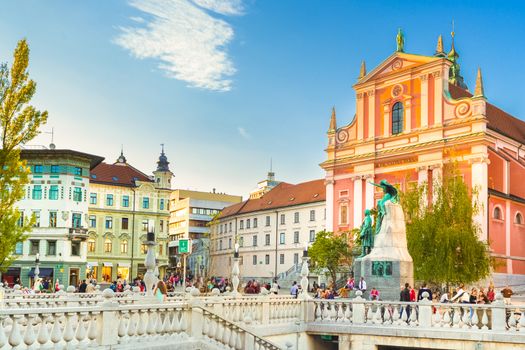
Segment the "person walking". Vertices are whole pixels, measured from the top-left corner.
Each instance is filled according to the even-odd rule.
[[[298,297],[298,291],[299,289],[296,281],[294,281],[291,288],[290,289],[290,294],[296,298]]]
[[[405,285],[404,289],[401,290],[400,295],[400,301],[403,302],[409,302],[411,301],[410,292],[410,288],[409,283],[405,283]],[[407,320],[409,319],[410,315],[410,305],[406,305],[405,309],[406,311],[407,316]],[[402,316],[402,312],[403,310],[401,308],[400,313],[400,317]]]

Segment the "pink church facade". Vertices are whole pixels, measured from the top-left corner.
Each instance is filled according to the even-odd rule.
[[[494,272],[510,275],[525,275],[525,146],[525,123],[489,103],[484,94],[482,77],[479,69],[474,93],[469,92],[460,74],[457,54],[453,41],[450,53],[444,53],[440,36],[435,54],[431,56],[416,55],[405,53],[402,46],[368,74],[363,63],[358,81],[353,87],[356,93],[356,114],[350,124],[338,127],[335,109],[332,113],[328,134],[327,158],[321,165],[326,174],[327,229],[337,232],[359,227],[362,223],[364,210],[372,208],[382,195],[381,190],[370,184],[385,179],[403,190],[413,182],[430,184],[441,176],[443,164],[451,160],[457,161],[465,182],[479,191],[478,200],[482,209],[475,219],[480,228],[480,239],[489,242],[492,254],[498,262]]]

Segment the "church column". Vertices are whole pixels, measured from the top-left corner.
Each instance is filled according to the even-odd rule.
[[[507,198],[506,202],[505,215],[505,249],[506,247],[505,253],[506,257],[511,255],[511,237],[510,233],[511,229],[511,217],[510,206],[510,202]],[[513,260],[511,259],[507,259],[507,271],[508,275],[513,273],[513,265],[512,267]]]
[[[383,135],[384,137],[388,137],[390,134],[390,108],[389,104],[384,104],[383,107]]]
[[[409,98],[404,101],[405,112],[404,121],[405,122],[404,129],[405,132],[410,132],[411,130],[412,125],[411,124],[411,99]]]
[[[434,204],[437,200],[437,194],[434,188],[441,185],[442,177],[442,164],[431,165],[430,167],[432,174],[432,180],[431,178],[432,184],[432,200]]]
[[[325,221],[326,231],[334,231],[334,219],[335,221],[334,214],[334,180],[328,177],[325,182],[326,186],[326,217]]]
[[[425,128],[428,127],[428,97],[429,99],[428,92],[428,78],[427,74],[425,74],[420,76],[421,86],[421,128]]]
[[[428,182],[428,167],[426,166],[422,166],[417,168],[418,176],[418,185],[420,186],[426,184],[427,188],[422,195],[423,198],[427,198],[427,200],[423,202],[425,206],[429,204],[428,201],[428,190],[430,185]]]
[[[357,96],[357,139],[360,140],[364,139],[364,93],[358,93]]]
[[[353,222],[355,228],[359,228],[362,222],[363,218],[363,210],[362,205],[363,201],[363,197],[362,188],[363,190],[362,181],[362,176],[357,176],[353,178],[354,184],[354,190],[353,213]]]
[[[363,209],[371,209],[375,207],[374,198],[374,193],[375,189],[374,185],[370,183],[374,181],[374,176],[375,175],[371,174],[365,176],[365,182],[366,180],[365,189],[365,208]]]
[[[369,98],[368,103],[368,138],[375,138],[375,90],[370,90],[368,93]]]
[[[440,71],[437,71],[432,73],[434,80],[434,125],[441,125],[443,122],[443,80],[442,75]]]
[[[474,221],[481,227],[481,235],[480,239],[486,241],[488,230],[487,224],[488,210],[488,165],[489,161],[488,157],[483,155],[476,159],[472,160],[471,166],[472,178],[472,188],[477,189],[478,193],[477,201],[478,201],[480,208],[479,213],[474,217]]]

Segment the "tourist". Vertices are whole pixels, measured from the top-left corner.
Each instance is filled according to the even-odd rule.
[[[410,287],[409,283],[405,283],[405,286],[400,293],[400,301],[403,302],[410,302],[411,300],[410,291]],[[405,308],[407,317],[407,321],[409,319],[410,315],[410,305],[406,305]],[[403,309],[401,306],[400,311],[400,317],[402,317]]]
[[[505,288],[501,290],[501,294],[502,294],[504,299],[504,303],[507,305],[510,305],[511,303],[511,296],[513,295],[513,291],[507,284]]]
[[[418,292],[417,301],[419,301],[423,300],[423,293],[426,292],[428,293],[428,300],[432,301],[432,293],[431,291],[427,286],[426,282],[424,282]]]
[[[353,290],[355,287],[355,282],[354,277],[351,277],[347,280],[346,287],[348,290]]]
[[[487,298],[490,303],[492,303],[495,299],[495,295],[494,286],[491,284],[488,288],[487,294]]]
[[[91,282],[87,284],[86,293],[95,293],[96,291],[96,282],[91,281]]]
[[[379,300],[379,291],[373,287],[370,292],[370,300],[374,301],[375,300]]]
[[[468,303],[470,301],[470,297],[469,297],[467,292],[463,289],[465,284],[461,283],[458,289],[455,294],[450,301],[453,302],[461,303],[466,302]]]
[[[364,277],[361,277],[359,283],[358,288],[363,294],[364,295],[366,291],[367,287],[366,282],[364,279]]]
[[[160,303],[166,301],[167,297],[167,291],[165,283],[161,280],[160,279],[157,283],[156,287],[154,288],[153,293]]]
[[[60,291],[59,279],[56,279],[55,286],[55,292],[56,292]]]
[[[410,300],[411,302],[415,302],[416,300],[416,292],[414,288],[412,287],[410,287]]]
[[[442,303],[448,303],[449,301],[449,297],[447,292],[444,292],[441,296],[439,302]]]
[[[290,289],[290,294],[296,298],[298,297],[298,286],[296,281],[294,281],[291,288]]]
[[[87,283],[86,285],[86,280],[82,280],[78,288],[78,292],[81,293],[86,293]]]
[[[108,287],[114,292],[116,292],[117,288],[117,282],[115,281],[113,281],[111,285]]]
[[[479,304],[489,304],[490,302],[483,288],[480,288],[479,290],[477,302]]]

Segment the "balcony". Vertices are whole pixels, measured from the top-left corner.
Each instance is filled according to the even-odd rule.
[[[69,228],[69,236],[70,240],[77,241],[84,241],[88,238],[87,229],[85,228]]]

